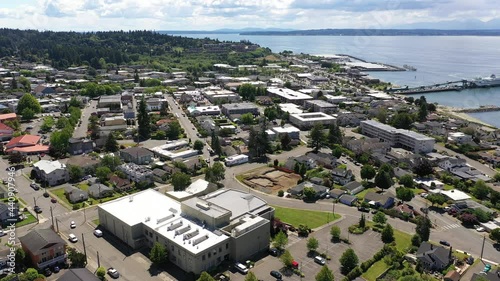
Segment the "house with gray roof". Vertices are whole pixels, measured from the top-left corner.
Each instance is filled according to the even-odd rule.
[[[385,209],[388,209],[394,205],[395,200],[396,199],[387,193],[387,192],[383,193],[371,192],[367,192],[364,198],[364,201],[367,202],[373,206],[377,208],[381,207]]]
[[[39,269],[43,269],[57,264],[61,264],[65,262],[67,256],[66,253],[66,241],[61,238],[55,231],[50,228],[46,229],[34,229],[24,236],[19,238],[22,248],[26,254],[26,256],[30,258],[34,266],[35,266]]]
[[[32,170],[40,181],[45,183],[51,186],[58,185],[65,183],[69,181],[69,174],[65,164],[58,161],[41,160],[33,164]]]
[[[294,195],[301,195],[303,194],[303,190],[307,187],[312,188],[316,193],[316,198],[320,198],[328,193],[328,188],[324,186],[312,183],[308,181],[305,181],[301,183],[290,189],[289,190],[290,193]]]
[[[13,206],[9,206],[9,205],[0,201],[0,222],[2,226],[11,222],[17,222],[19,219],[19,206],[16,202]],[[13,207],[14,208],[9,208],[12,207]]]
[[[97,199],[106,197],[114,195],[113,194],[113,190],[112,188],[105,185],[103,184],[98,183],[91,185],[88,189],[89,195],[93,198]]]
[[[331,175],[332,174],[333,181],[342,185],[344,185],[352,181],[352,171],[350,170],[335,168],[336,169],[332,169]]]
[[[365,189],[363,185],[359,182],[355,181],[351,181],[343,186],[343,187],[347,192],[348,193],[352,195],[355,195]]]
[[[120,155],[122,159],[123,158],[125,162],[132,162],[139,165],[144,165],[152,163],[152,158],[154,157],[154,153],[147,149],[142,147],[131,147],[120,151]]]
[[[440,246],[434,245],[428,242],[422,242],[416,254],[417,259],[422,265],[425,269],[433,271],[440,271],[447,267],[452,261],[452,249],[451,247],[448,249]]]
[[[90,271],[88,269],[84,268],[73,268],[69,269],[62,275],[56,280],[58,281],[100,281],[100,279]]]
[[[355,196],[347,194],[342,194],[339,200],[339,202],[344,204],[348,206],[352,206],[357,202],[358,198]]]
[[[345,191],[341,189],[332,189],[329,191],[330,197],[330,198],[337,199],[339,199],[342,195],[346,194],[346,191]]]
[[[89,197],[87,191],[82,190],[74,186],[68,186],[64,188],[64,193],[66,197],[70,203],[76,203],[84,201],[86,201],[88,198]]]

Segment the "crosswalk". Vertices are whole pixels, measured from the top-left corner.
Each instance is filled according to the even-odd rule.
[[[450,224],[448,225],[440,227],[445,230],[449,230],[451,229],[463,227],[459,224]]]

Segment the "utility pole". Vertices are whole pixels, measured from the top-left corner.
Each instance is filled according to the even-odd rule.
[[[59,233],[58,221],[57,217],[55,220],[56,224],[56,227],[57,231],[55,232]]]
[[[38,212],[35,210],[36,215],[37,223],[39,223],[39,219]],[[34,209],[37,205],[36,203],[36,199],[34,196],[33,198],[34,202],[34,207],[35,205]]]
[[[482,260],[483,258],[484,247],[485,243],[486,235],[483,236],[483,241],[482,246],[480,259]]]
[[[85,242],[84,235],[82,232],[82,240],[84,252],[85,258],[85,264],[89,263],[88,262],[88,259],[86,251],[86,247]]]
[[[50,206],[50,210],[52,222],[52,228],[54,231],[54,218],[53,213],[52,206]]]
[[[99,253],[97,250],[97,257],[98,269],[100,266],[100,262]]]

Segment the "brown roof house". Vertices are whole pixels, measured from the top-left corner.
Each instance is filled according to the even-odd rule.
[[[19,238],[22,248],[35,266],[40,269],[46,268],[58,264],[62,264],[66,262],[66,243],[54,230],[50,229],[39,229],[33,230],[24,236]]]

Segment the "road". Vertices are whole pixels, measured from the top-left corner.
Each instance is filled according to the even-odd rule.
[[[89,116],[90,118],[92,112],[96,112],[97,100],[90,100],[88,104],[86,104],[86,105],[82,111],[81,124],[80,126],[77,125],[73,135],[74,138],[80,138],[87,137],[88,126],[89,122]]]

